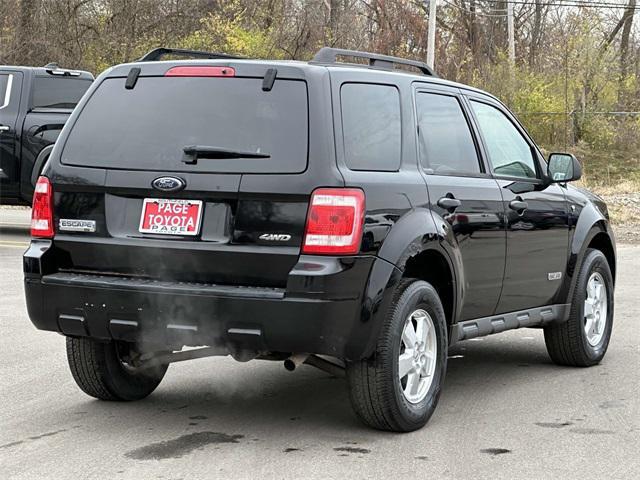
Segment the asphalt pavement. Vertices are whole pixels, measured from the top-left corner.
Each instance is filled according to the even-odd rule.
[[[620,245],[614,330],[608,353],[601,365],[586,369],[557,367],[548,359],[541,330],[523,329],[462,343],[452,349],[444,390],[438,409],[425,429],[405,435],[373,431],[361,425],[350,409],[345,382],[305,365],[290,373],[280,363],[259,361],[238,363],[229,358],[208,358],[171,365],[162,385],[147,399],[134,403],[111,403],[90,399],[77,388],[67,368],[63,336],[34,329],[27,316],[22,288],[21,255],[28,242],[27,211],[2,209],[0,217],[0,479],[278,479],[427,478],[628,479],[640,477],[640,247]]]

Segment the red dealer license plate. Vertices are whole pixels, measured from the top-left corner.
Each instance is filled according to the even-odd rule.
[[[168,235],[196,236],[199,232],[202,207],[202,201],[198,200],[168,199],[163,199],[145,198],[143,205],[139,229],[140,233],[148,233]]]

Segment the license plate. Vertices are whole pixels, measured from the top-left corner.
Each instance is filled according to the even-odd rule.
[[[139,228],[139,232],[156,234],[169,235],[194,236],[199,233],[202,208],[202,201],[198,200],[168,199],[163,199],[145,198],[143,204]]]

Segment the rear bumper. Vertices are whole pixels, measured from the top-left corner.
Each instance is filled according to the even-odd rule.
[[[336,258],[326,257],[302,257],[290,274],[287,287],[282,289],[152,281],[127,277],[56,272],[50,240],[35,240],[24,256],[25,292],[29,316],[36,327],[72,336],[83,336],[106,340],[114,339],[147,343],[160,346],[206,345],[227,347],[230,352],[241,350],[264,352],[304,352],[331,355],[342,358],[357,358],[364,352],[372,333],[371,316],[367,311],[367,290],[370,275],[376,263],[381,262],[385,272],[390,268],[386,261],[371,257]]]

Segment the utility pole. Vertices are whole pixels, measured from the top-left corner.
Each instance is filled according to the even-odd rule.
[[[515,45],[514,22],[514,6],[511,0],[507,0],[507,15],[508,37],[508,50],[510,66],[512,70],[515,65]]]
[[[427,65],[433,69],[435,62],[435,45],[436,23],[436,0],[429,0],[428,21],[428,28],[427,51]]]

